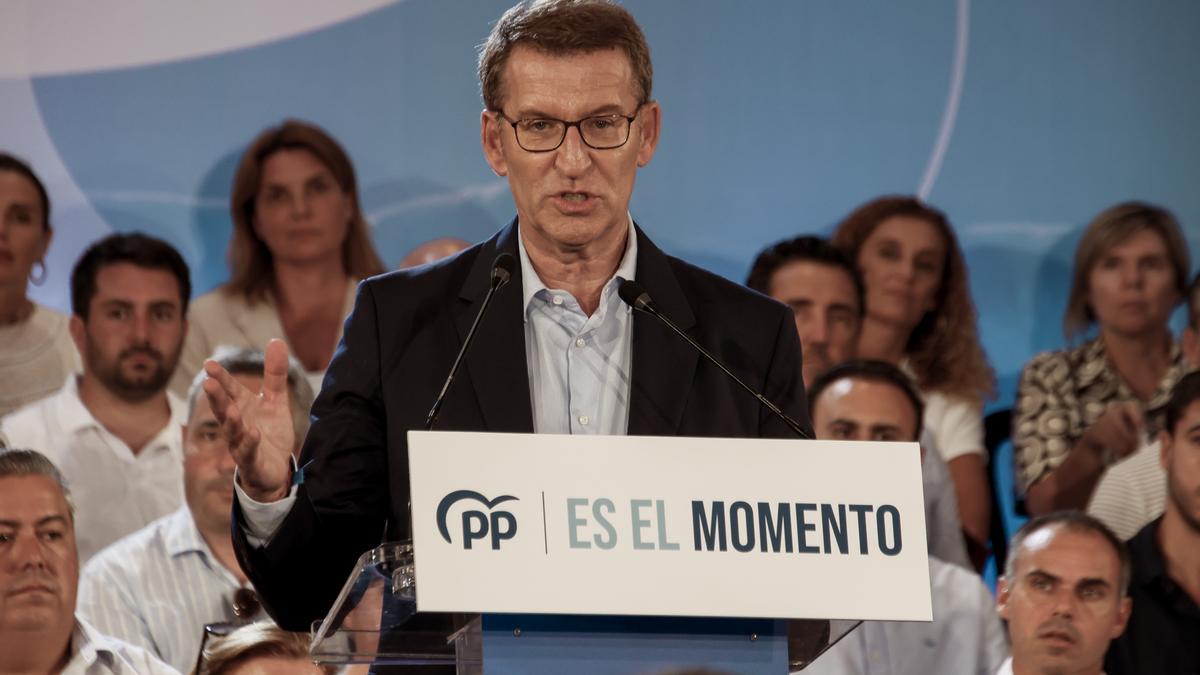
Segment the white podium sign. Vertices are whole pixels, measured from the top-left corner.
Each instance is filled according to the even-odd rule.
[[[917,444],[786,440],[415,432],[408,433],[418,607],[419,611],[896,620],[932,620],[919,448]]]

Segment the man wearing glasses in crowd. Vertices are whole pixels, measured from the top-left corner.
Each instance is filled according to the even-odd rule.
[[[185,506],[122,539],[97,554],[83,569],[79,592],[79,612],[102,632],[148,650],[185,673],[195,664],[206,623],[244,623],[261,617],[260,606],[235,558],[229,524],[233,496],[232,479],[235,466],[227,444],[201,387],[205,376],[201,372],[190,387],[187,403],[187,423],[182,428]],[[302,439],[308,425],[307,413],[312,401],[312,391],[300,367],[293,362],[286,370],[287,394],[296,439]],[[258,390],[263,379],[263,356],[260,352],[227,350],[212,357],[242,385]]]
[[[437,430],[735,437],[796,437],[789,428],[651,317],[633,314],[616,293],[621,280],[637,279],[664,313],[806,428],[799,339],[788,308],[661,252],[633,221],[628,210],[637,171],[651,161],[658,144],[663,112],[651,95],[652,68],[644,35],[627,11],[607,1],[550,1],[513,6],[497,23],[480,54],[482,149],[491,168],[509,182],[518,217],[493,238],[439,264],[364,281],[312,413],[314,420],[296,473],[289,459],[293,439],[277,371],[287,349],[277,340],[268,346],[263,392],[241,386],[214,364],[205,365],[215,382],[205,384],[238,463],[235,533],[238,555],[271,613],[285,628],[304,629],[327,611],[359,554],[377,545],[389,517],[394,538],[407,537],[407,430],[420,428],[487,290],[498,253],[514,256],[511,287],[498,294],[446,399]]]

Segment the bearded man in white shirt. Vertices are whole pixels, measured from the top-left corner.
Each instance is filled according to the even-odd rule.
[[[37,450],[52,460],[71,483],[79,510],[79,554],[84,561],[103,547],[181,506],[182,451],[178,429],[184,422],[182,403],[165,389],[176,366],[186,330],[185,316],[191,289],[187,265],[175,249],[163,241],[137,233],[111,235],[88,247],[75,266],[71,279],[73,315],[68,328],[85,364],[82,375],[70,375],[60,392],[26,406],[0,420],[0,444]]]

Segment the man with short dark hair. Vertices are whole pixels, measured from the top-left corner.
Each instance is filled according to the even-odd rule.
[[[1200,673],[1200,372],[1192,372],[1177,383],[1165,410],[1165,427],[1160,433],[1161,452],[1160,459],[1167,476],[1167,500],[1164,514],[1143,529],[1127,543],[1132,560],[1133,570],[1129,594],[1132,598],[1133,614],[1126,632],[1111,645],[1105,664],[1109,675],[1144,673]]]
[[[842,640],[802,672],[835,675],[909,673],[957,675],[968,673],[991,675],[1007,655],[1007,645],[989,593],[976,573],[967,570],[966,557],[951,501],[949,535],[956,539],[960,564],[953,564],[938,558],[939,537],[936,515],[926,506],[930,548],[929,567],[934,620],[930,623],[912,622],[865,622],[859,629]],[[917,440],[923,404],[909,378],[894,365],[877,361],[851,361],[835,366],[818,377],[809,391],[811,416],[818,439],[827,440],[910,442]],[[943,485],[952,500],[953,492],[946,473]],[[921,451],[924,458],[935,453]]]
[[[148,650],[183,672],[193,667],[206,623],[243,622],[262,617],[257,597],[237,563],[230,534],[229,519],[233,501],[232,480],[235,465],[201,386],[206,376],[202,372],[192,381],[187,400],[188,421],[181,429],[184,451],[183,481],[186,505],[97,553],[83,569],[79,592],[79,612],[101,631]],[[214,360],[246,387],[260,388],[265,364],[262,352],[228,349],[213,355]],[[313,394],[301,366],[293,361],[286,371],[288,394],[297,439],[304,438]]]
[[[1112,532],[1099,521],[1078,511],[1059,511],[1030,519],[1013,538],[1003,574],[997,586],[997,606],[1001,617],[1008,622],[1013,657],[998,671],[998,675],[1056,674],[1100,675],[1108,643],[1122,634],[1130,615],[1129,583],[1130,563],[1128,552]]]
[[[1108,525],[1122,540],[1129,539],[1149,523],[1163,514],[1167,503],[1167,478],[1161,459],[1161,446],[1158,439],[1153,439],[1127,458],[1107,468],[1088,503],[1087,512]],[[1200,273],[1192,281],[1187,293],[1188,323],[1181,335],[1180,346],[1183,358],[1193,368],[1200,368]]]
[[[103,635],[75,614],[79,563],[75,542],[75,520],[69,490],[61,473],[45,456],[31,450],[0,450],[0,673],[54,673],[98,675],[164,675],[177,672],[140,649]]]
[[[616,3],[597,0],[523,2],[503,14],[481,50],[479,73],[485,108],[479,117],[482,153],[495,173],[507,178],[518,215],[495,236],[441,263],[364,280],[312,413],[314,422],[302,449],[303,482],[293,481],[290,435],[280,379],[269,374],[287,349],[276,341],[267,346],[267,375],[260,393],[240,385],[214,363],[205,365],[215,380],[205,386],[238,464],[236,530],[239,558],[272,614],[284,628],[304,629],[328,611],[358,555],[378,544],[388,521],[394,538],[408,537],[407,429],[420,429],[491,285],[493,264],[502,253],[511,256],[511,283],[496,296],[436,421],[439,430],[580,434],[796,438],[792,429],[648,314],[634,314],[616,292],[625,280],[635,280],[653,297],[658,309],[794,419],[807,427],[799,344],[790,311],[773,301],[660,251],[628,212],[636,175],[656,154],[662,122],[660,105],[652,98],[650,50],[634,18]]]
[[[853,263],[839,250],[820,237],[806,235],[778,242],[765,249],[756,257],[746,282],[747,286],[787,304],[792,310],[804,354],[803,373],[806,387],[811,386],[814,378],[829,367],[852,358],[865,309],[863,283]]]
[[[0,420],[0,435],[9,447],[28,447],[42,452],[59,466],[73,487],[79,511],[78,543],[80,558],[85,561],[102,547],[180,507],[182,450],[177,428],[184,422],[182,403],[165,389],[178,360],[186,327],[185,315],[190,291],[188,268],[177,251],[161,240],[137,233],[110,235],[89,247],[76,264],[71,277],[73,315],[68,326],[84,364],[82,376],[71,375],[58,393],[26,406]]]

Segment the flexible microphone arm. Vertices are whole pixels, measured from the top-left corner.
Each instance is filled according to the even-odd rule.
[[[515,267],[515,257],[505,252],[498,255],[493,263],[489,288],[474,319],[437,398],[430,409],[423,430],[432,430],[450,387],[474,338],[481,320],[488,308],[495,293],[510,281]]]
[[[786,424],[793,431],[800,437],[811,440],[811,436],[794,420],[763,395],[752,388],[732,372],[728,368],[659,310],[649,295],[641,285],[632,280],[625,280],[619,285],[618,294],[624,302],[636,310],[653,316],[686,341],[702,355]]]

